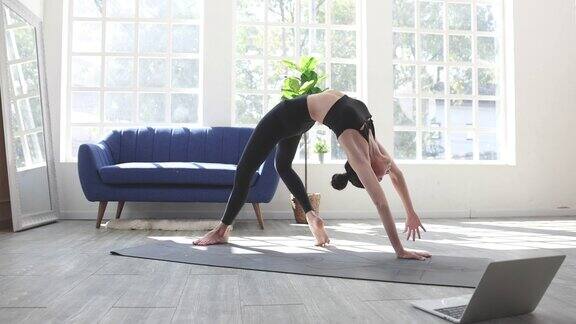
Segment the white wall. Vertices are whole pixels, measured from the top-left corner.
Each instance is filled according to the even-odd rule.
[[[44,0],[18,0],[28,8],[35,14],[42,19],[43,15],[44,5]]]
[[[516,0],[514,8],[514,52],[510,54],[515,63],[515,90],[509,94],[516,104],[516,165],[399,165],[405,175],[416,210],[423,217],[450,217],[556,215],[576,215],[576,153],[572,130],[576,122],[576,10],[574,0],[537,1],[533,0]],[[367,1],[367,76],[366,98],[374,117],[379,139],[390,153],[392,150],[391,97],[392,93],[390,13],[390,1]],[[227,8],[228,0],[206,0],[206,12],[212,14],[207,26],[206,49],[205,106],[204,115],[208,125],[229,125],[231,112],[230,83],[228,76],[231,72],[232,11]],[[376,217],[376,212],[366,191],[349,186],[341,193],[330,188],[331,174],[343,171],[342,165],[309,165],[309,191],[322,193],[321,215],[330,218]],[[49,89],[55,144],[54,150],[59,157],[59,111],[65,103],[60,96],[62,21],[63,1],[50,1],[51,5],[44,8]],[[64,218],[95,218],[96,204],[87,202],[83,196],[78,179],[76,165],[72,163],[57,163],[61,208]],[[225,204],[168,204],[128,203],[125,210],[126,216],[177,217],[218,217],[224,210]],[[273,202],[262,207],[266,217],[291,217],[289,193],[281,181]],[[403,207],[390,182],[386,180],[382,184],[395,216],[403,216]],[[241,217],[254,218],[250,205],[245,205]],[[303,165],[296,165],[296,171],[303,175]],[[571,209],[556,209],[568,205]]]

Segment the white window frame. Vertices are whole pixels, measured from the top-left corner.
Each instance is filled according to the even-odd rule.
[[[513,112],[509,111],[514,108],[510,103],[507,94],[509,87],[507,76],[510,72],[507,56],[509,18],[507,12],[510,8],[500,0],[426,0],[430,2],[440,2],[444,4],[443,20],[444,24],[443,31],[422,29],[419,24],[420,0],[414,0],[415,8],[415,28],[401,27],[392,27],[392,33],[399,32],[406,32],[415,34],[415,61],[396,59],[392,57],[392,64],[415,66],[415,94],[397,94],[393,91],[392,103],[397,98],[414,98],[416,102],[416,126],[399,126],[393,125],[393,138],[396,131],[416,131],[416,159],[394,159],[400,164],[442,164],[490,165],[514,164],[513,139]],[[439,66],[444,67],[445,85],[445,94],[422,94],[420,87],[420,67]],[[444,35],[444,60],[439,62],[428,62],[420,60],[420,36],[422,34],[429,34]],[[471,4],[471,31],[449,30],[448,24],[447,3]],[[474,132],[473,156],[472,160],[452,159],[450,137],[450,132]],[[445,124],[441,127],[428,127],[422,126],[422,99],[441,99],[445,101],[444,110]],[[458,95],[450,94],[450,84],[449,71],[450,67],[465,67],[472,68],[472,95]],[[449,35],[470,35],[472,46],[472,59],[470,63],[454,62],[449,61]],[[473,127],[451,127],[449,119],[450,103],[453,100],[473,100],[472,113]],[[422,159],[422,131],[441,131],[443,135],[443,142],[445,150],[443,159]],[[477,32],[477,4],[493,4],[499,6],[499,17],[496,18],[499,24],[496,32]],[[477,36],[488,36],[495,37],[498,41],[498,53],[495,64],[479,64],[477,57]],[[494,96],[478,95],[478,68],[490,68],[497,69],[498,73],[497,83],[499,92]],[[499,147],[498,160],[479,160],[479,134],[493,133],[496,132]],[[496,101],[497,126],[491,129],[478,127],[478,100]]]
[[[168,9],[167,18],[139,18],[139,11],[140,0],[135,0],[135,16],[131,18],[107,17],[106,12],[107,0],[103,0],[103,11],[101,17],[73,17],[75,0],[69,0],[67,14],[68,31],[67,62],[66,103],[62,122],[65,127],[61,127],[62,159],[66,162],[75,162],[77,157],[72,155],[72,146],[71,129],[76,126],[85,127],[97,127],[101,138],[105,135],[104,128],[120,128],[146,126],[172,126],[176,125],[195,126],[202,126],[204,121],[203,108],[204,98],[203,94],[204,84],[204,5],[205,0],[199,0],[199,7],[200,17],[196,19],[190,19],[172,18],[172,1],[168,0]],[[100,87],[72,87],[72,58],[80,56],[98,56],[101,60]],[[78,53],[73,51],[73,26],[75,21],[90,22],[102,22],[101,48],[100,52]],[[126,123],[104,122],[105,93],[131,93],[134,98],[134,122]],[[99,92],[100,99],[99,122],[92,122],[72,123],[71,119],[72,109],[72,91],[82,91]],[[139,25],[141,23],[166,23],[168,28],[168,47],[166,53],[139,53]],[[115,22],[134,23],[134,51],[130,53],[106,53],[106,22]],[[134,59],[134,86],[130,88],[106,88],[106,61],[107,57],[125,57]],[[139,62],[141,58],[160,58],[168,60],[168,67],[167,86],[163,88],[152,88],[140,87],[138,83]],[[141,93],[161,93],[167,95],[166,108],[166,122],[138,122],[139,110],[139,100],[137,96]],[[196,94],[198,99],[198,123],[171,123],[171,95],[175,93]],[[171,87],[172,73],[172,58],[194,59],[198,60],[198,88],[183,89]],[[172,53],[172,28],[173,24],[189,24],[198,26],[199,42],[198,53]]]
[[[265,55],[253,56],[239,55],[236,50],[238,26],[264,26],[264,40],[263,47],[265,52],[268,47],[268,27],[291,27],[295,29],[295,44],[299,44],[300,36],[299,29],[304,28],[320,28],[325,30],[326,43],[325,54],[320,63],[326,65],[326,86],[331,85],[331,69],[328,65],[333,63],[352,64],[356,65],[356,92],[344,92],[351,96],[360,98],[364,97],[364,80],[363,76],[364,66],[364,41],[363,0],[354,0],[356,4],[355,18],[357,22],[353,25],[336,25],[332,24],[331,8],[333,0],[326,0],[326,23],[319,24],[300,23],[301,13],[300,0],[295,0],[295,13],[296,21],[292,23],[276,22],[268,23],[267,20],[269,0],[265,0],[264,9],[264,22],[237,22],[237,14],[233,14],[233,38],[232,55],[233,59],[231,64],[233,73],[231,73],[232,77],[231,124],[235,126],[248,127],[255,127],[255,124],[238,124],[236,120],[236,95],[241,94],[263,95],[263,115],[272,108],[268,100],[272,96],[277,96],[281,93],[268,89],[266,85],[263,89],[252,89],[239,91],[236,87],[236,76],[234,72],[236,67],[236,59],[251,59],[262,60],[264,65],[263,72],[263,82],[267,84],[269,66],[267,61],[275,61],[281,59],[288,59],[298,62],[299,57],[277,57]],[[350,59],[332,58],[332,48],[329,38],[333,29],[338,30],[356,30],[356,59]],[[331,158],[331,136],[334,136],[333,132],[326,126],[317,122],[308,132],[308,156],[307,163],[312,164],[321,164],[314,151],[312,139],[320,128],[325,131],[322,137],[330,147],[330,151],[326,154],[323,164],[341,164],[347,160]],[[304,136],[303,136],[294,158],[293,164],[304,164],[304,159],[299,158],[304,146]],[[234,12],[237,7],[237,0],[233,0]],[[300,50],[296,47],[296,51]]]

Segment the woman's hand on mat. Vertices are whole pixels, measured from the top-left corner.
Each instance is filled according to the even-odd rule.
[[[418,238],[421,239],[421,234],[419,228],[421,227],[426,233],[426,229],[423,226],[418,216],[415,212],[409,212],[406,219],[404,233],[408,232],[407,239],[408,240],[409,240],[411,236],[414,242],[415,240],[416,235],[418,235]]]
[[[398,252],[397,253],[397,258],[404,259],[414,259],[423,261],[427,258],[431,257],[431,254],[426,251],[420,250],[404,249]]]

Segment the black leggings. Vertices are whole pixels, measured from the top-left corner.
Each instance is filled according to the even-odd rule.
[[[227,203],[226,209],[221,221],[227,225],[231,225],[246,200],[248,194],[250,181],[256,171],[265,160],[276,145],[278,145],[275,157],[275,166],[279,175],[290,191],[302,206],[305,212],[313,210],[302,181],[292,168],[292,162],[302,135],[316,123],[310,116],[305,95],[294,99],[282,101],[264,115],[256,126],[247,143],[237,165],[233,187],[232,191]]]

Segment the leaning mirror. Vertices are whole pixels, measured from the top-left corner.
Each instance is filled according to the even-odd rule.
[[[59,212],[55,182],[55,171],[52,150],[45,78],[41,20],[16,0],[0,0],[1,7],[0,22],[0,58],[2,114],[11,209],[13,229],[17,231],[52,222],[58,219]]]

